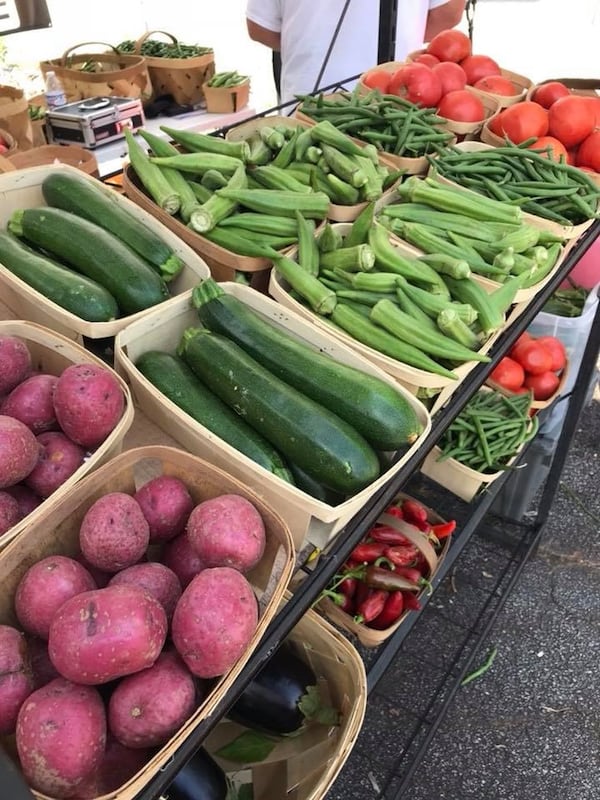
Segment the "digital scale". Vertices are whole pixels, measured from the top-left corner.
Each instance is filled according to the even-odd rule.
[[[53,143],[76,144],[91,149],[103,144],[124,138],[124,128],[134,132],[143,126],[145,122],[143,108],[140,99],[106,96],[100,96],[69,103],[47,112],[46,117],[46,129],[49,141]]]

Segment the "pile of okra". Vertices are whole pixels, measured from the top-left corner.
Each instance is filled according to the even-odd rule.
[[[532,397],[530,392],[508,397],[495,390],[480,390],[472,398],[443,434],[439,442],[443,454],[437,459],[441,461],[451,458],[476,471],[488,474],[504,470],[522,447],[536,435],[539,422],[537,416],[530,417]]]

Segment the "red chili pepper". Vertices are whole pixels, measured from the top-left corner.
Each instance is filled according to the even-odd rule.
[[[356,607],[357,615],[355,619],[364,623],[368,623],[375,619],[382,611],[385,605],[388,595],[388,591],[377,589],[370,591],[369,595],[361,604]]]
[[[391,570],[371,565],[366,568],[364,581],[368,586],[374,589],[382,589],[388,591],[393,591],[398,589],[410,591],[420,588],[416,584],[398,573],[398,570]]]
[[[382,556],[387,545],[379,542],[361,542],[355,547],[350,556],[353,561],[360,563],[373,563],[378,558]]]
[[[395,573],[403,577],[416,584],[418,584],[424,580],[422,573],[418,568],[406,566],[398,566],[395,571]]]
[[[404,519],[404,514],[402,508],[396,505],[392,505],[387,508],[385,513],[400,519]]]
[[[343,595],[349,598],[353,597],[356,591],[358,580],[353,577],[348,577],[343,580],[339,585],[338,589]]]
[[[352,616],[355,612],[355,601],[353,595],[347,595],[340,592],[340,597],[344,597],[342,601],[339,605],[339,608],[346,613]]]
[[[421,530],[421,525],[425,524],[429,524],[427,519],[428,515],[427,509],[419,502],[411,498],[407,498],[402,501],[402,508],[404,519],[409,523],[413,524]]]
[[[383,542],[389,545],[410,545],[411,541],[403,534],[394,528],[384,525],[373,527],[369,533],[371,539],[377,542]]]
[[[395,567],[401,567],[410,565],[414,563],[418,557],[419,553],[418,549],[413,545],[404,546],[400,545],[400,546],[387,547],[384,553],[384,557],[390,561]]]
[[[361,580],[359,580],[353,597],[355,608],[358,609],[362,603],[366,600],[369,595],[371,591],[371,587]]]
[[[439,540],[446,538],[454,532],[456,528],[456,520],[451,520],[446,522],[432,525],[431,528],[431,533]]]
[[[377,617],[369,623],[369,627],[379,630],[383,630],[389,627],[397,621],[403,612],[404,606],[403,591],[397,590],[392,592],[389,592],[383,609]]]
[[[404,606],[405,610],[421,610],[421,604],[417,596],[410,592],[403,592]]]

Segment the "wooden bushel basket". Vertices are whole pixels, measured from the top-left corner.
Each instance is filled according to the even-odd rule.
[[[40,68],[44,76],[50,71],[54,71],[58,79],[62,82],[68,102],[100,96],[111,96],[135,98],[145,101],[150,100],[152,88],[146,60],[142,56],[121,54],[114,46],[104,43],[86,42],[75,45],[66,50],[60,58],[40,62]],[[108,49],[108,51],[72,54],[74,50],[89,45],[99,45]],[[83,68],[87,64],[94,65],[94,72]]]
[[[158,33],[170,39],[177,46],[178,40],[171,34],[164,31],[148,31],[136,41],[134,51],[136,55],[144,58],[149,74],[152,87],[152,99],[165,95],[171,95],[177,104],[193,105],[199,103],[204,97],[203,84],[211,78],[215,71],[214,53],[208,53],[188,58],[175,58],[148,56],[142,54],[142,45],[153,34]]]

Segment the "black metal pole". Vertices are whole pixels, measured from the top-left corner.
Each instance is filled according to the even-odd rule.
[[[378,56],[377,63],[389,62],[395,60],[396,29],[396,24],[398,0],[380,0],[379,13]]]

